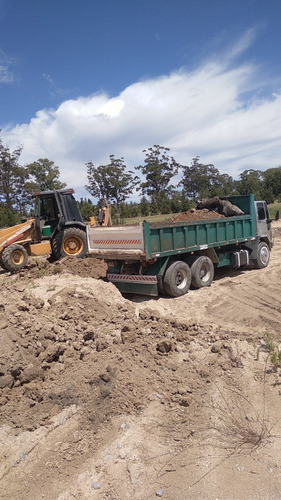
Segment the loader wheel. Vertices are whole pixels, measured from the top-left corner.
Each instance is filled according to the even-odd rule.
[[[269,263],[270,259],[270,251],[268,245],[264,242],[260,242],[258,246],[257,253],[257,257],[254,262],[254,267],[258,269],[261,269],[267,267]]]
[[[0,264],[0,265],[3,270],[7,270],[4,265],[1,259]]]
[[[51,249],[52,251],[50,256],[48,259],[51,263],[56,261],[60,259],[61,238],[61,236],[62,235],[58,234],[56,236],[51,239]]]
[[[192,281],[191,282],[193,287],[198,289],[199,288],[208,286],[212,283],[214,276],[214,267],[212,262],[209,257],[205,256],[198,256],[193,262],[191,266]]]
[[[74,256],[78,258],[84,258],[87,252],[87,248],[86,235],[84,231],[78,228],[69,228],[64,231],[62,240],[61,249],[61,257],[70,256]]]
[[[164,276],[163,282],[165,291],[168,295],[175,297],[181,296],[187,293],[190,287],[191,281],[191,271],[187,263],[183,261],[175,261],[168,267]]]
[[[14,244],[5,248],[2,254],[2,265],[6,270],[11,271],[16,271],[21,269],[25,267],[28,260],[28,256],[27,252],[23,246],[18,244]]]

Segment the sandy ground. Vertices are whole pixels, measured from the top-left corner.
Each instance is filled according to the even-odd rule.
[[[146,500],[161,498],[166,500],[205,499],[215,500],[280,499],[281,479],[281,421],[281,370],[273,365],[269,350],[278,358],[281,337],[281,222],[274,223],[275,243],[269,266],[264,270],[220,271],[210,288],[189,291],[184,297],[150,299],[139,297],[124,298],[113,285],[105,282],[105,264],[94,259],[68,259],[52,264],[39,259],[31,262],[28,269],[16,274],[0,272],[1,291],[0,308],[0,498],[7,500],[129,499]]]

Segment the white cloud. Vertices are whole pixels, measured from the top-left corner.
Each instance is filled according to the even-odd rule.
[[[190,164],[193,157],[199,155],[203,163],[212,163],[223,173],[228,173],[236,178],[240,172],[247,168],[264,169],[281,165],[281,96],[278,91],[259,100],[259,93],[266,93],[266,83],[259,68],[247,63],[230,69],[225,62],[214,61],[205,64],[191,73],[182,69],[172,74],[131,84],[117,96],[111,97],[102,93],[63,102],[57,109],[41,109],[28,124],[20,124],[12,129],[3,130],[3,138],[12,147],[23,144],[22,161],[27,163],[46,156],[60,167],[61,179],[80,193],[87,196],[82,187],[87,183],[85,162],[90,161],[99,164],[109,161],[109,155],[123,156],[127,165],[131,168],[144,160],[142,150],[156,143],[170,148],[175,159],[183,164]],[[249,32],[232,51],[237,54],[250,43],[253,33]]]
[[[3,65],[0,64],[0,83],[9,83],[13,81],[14,80],[14,76],[12,72],[10,72],[7,66]]]
[[[254,28],[252,28],[247,30],[237,41],[231,48],[228,52],[228,58],[232,59],[235,58],[245,52],[248,48],[253,42],[257,35],[258,29],[258,27]]]
[[[3,83],[5,84],[13,82],[15,78],[14,75],[13,70],[12,72],[11,67],[15,64],[15,60],[12,58],[6,55],[3,50],[0,49],[0,84]]]

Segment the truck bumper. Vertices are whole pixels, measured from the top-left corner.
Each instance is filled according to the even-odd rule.
[[[156,275],[132,275],[116,274],[108,273],[107,276],[108,281],[112,282],[120,291],[122,293],[139,294],[153,296],[158,296],[158,284]]]

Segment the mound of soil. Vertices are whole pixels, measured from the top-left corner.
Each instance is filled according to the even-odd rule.
[[[193,208],[195,209],[190,209],[189,211],[183,212],[172,217],[172,222],[179,222],[193,220],[215,219],[224,217],[224,215],[220,214],[219,213],[215,211],[211,211],[205,208],[203,209],[197,209]]]
[[[19,277],[23,279],[39,278],[44,276],[59,275],[67,273],[83,277],[100,278],[105,278],[106,274],[107,266],[103,260],[94,258],[89,255],[87,258],[79,259],[68,257],[63,258],[58,261],[50,262],[44,257],[37,257],[29,258],[29,262],[27,268],[22,269],[17,275]]]

